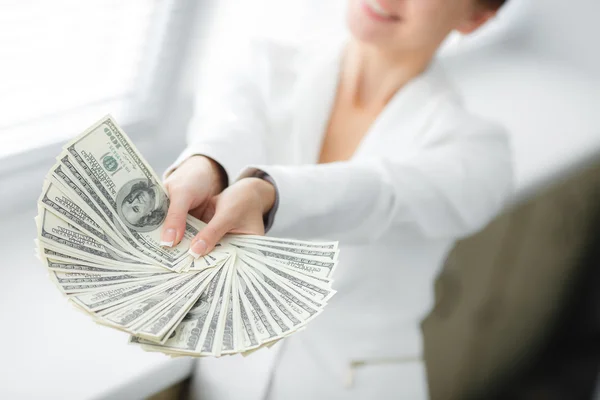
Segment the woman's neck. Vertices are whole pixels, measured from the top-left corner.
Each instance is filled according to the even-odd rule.
[[[341,80],[342,95],[356,107],[363,109],[382,109],[398,90],[411,80],[423,72],[429,64],[433,55],[427,54],[423,55],[417,54],[391,55],[357,41],[350,41],[344,59]]]

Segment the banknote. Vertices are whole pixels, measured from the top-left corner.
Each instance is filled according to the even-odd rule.
[[[88,273],[68,273],[56,271],[52,271],[49,276],[61,290],[65,293],[87,292],[95,290],[99,290],[107,286],[113,286],[119,284],[143,281],[145,279],[162,275],[162,273],[140,274],[124,274],[112,275]]]
[[[256,333],[256,329],[252,320],[248,314],[245,304],[241,300],[239,293],[239,288],[238,275],[234,273],[234,302],[233,306],[234,318],[238,320],[241,326],[237,336],[239,346],[237,350],[243,349],[246,351],[259,347],[261,343]]]
[[[275,260],[282,264],[293,268],[301,272],[311,276],[327,278],[331,277],[337,262],[337,257],[331,260],[325,257],[306,255],[294,252],[284,251],[257,245],[250,246],[244,243],[231,243],[236,247],[250,253],[261,255],[266,258]]]
[[[331,281],[324,282],[320,279],[309,276],[301,273],[292,268],[286,268],[279,263],[272,260],[265,259],[257,262],[258,258],[253,254],[246,254],[241,257],[256,268],[264,273],[267,269],[285,281],[286,285],[295,287],[304,296],[315,301],[326,301],[336,293],[331,287]]]
[[[233,302],[234,292],[233,282],[229,291],[229,296],[228,296],[226,313],[224,319],[223,333],[220,348],[218,352],[222,354],[228,354],[235,351],[237,344],[236,333],[236,329],[240,329],[234,324]],[[232,278],[233,281],[233,275]]]
[[[292,255],[292,254],[333,261],[337,260],[339,251],[336,249],[318,248],[308,247],[301,245],[297,245],[289,244],[289,241],[285,242],[275,243],[276,242],[261,243],[255,240],[239,240],[238,242],[253,244],[253,248],[256,250],[262,249],[266,251],[272,250]]]
[[[102,220],[96,217],[90,209],[80,203],[74,202],[69,195],[62,190],[60,186],[55,184],[50,181],[46,181],[42,195],[39,200],[39,204],[50,212],[54,214],[105,245],[131,258],[140,258],[140,254],[134,251],[123,241],[108,227],[102,223]]]
[[[125,265],[132,268],[141,267],[146,264],[138,259],[130,258],[126,255],[103,244],[94,237],[90,236],[79,230],[74,226],[63,220],[46,209],[41,208],[38,220],[38,235],[40,241],[53,246],[54,249],[61,250],[66,254],[70,254],[100,263],[117,266],[121,266]]]
[[[218,340],[216,340],[224,320],[221,316],[223,312],[223,308],[226,308],[229,294],[229,282],[231,278],[231,269],[229,269],[222,275],[226,277],[222,282],[218,290],[218,295],[214,300],[203,330],[203,339],[201,343],[200,352],[201,355],[208,355],[213,354],[213,348]]]
[[[206,327],[205,322],[210,311],[215,309],[215,305],[213,304],[220,282],[222,285],[223,267],[219,267],[217,272],[212,278],[205,291],[204,290],[200,296],[174,331],[170,338],[163,344],[157,344],[142,338],[133,337],[131,342],[141,344],[148,349],[159,349],[164,352],[170,353],[191,354],[199,354],[199,343],[203,343],[204,336],[202,334]]]
[[[161,227],[165,219],[169,204],[168,196],[160,180],[110,116],[107,116],[64,147],[66,155],[60,159],[61,164],[77,181],[78,186],[83,187],[110,220],[116,225],[121,226],[130,237],[143,248],[144,254],[151,255],[163,265],[173,268],[181,259],[186,257],[190,244],[190,239],[198,232],[188,223],[185,237],[178,246],[166,250],[160,243]]]
[[[190,284],[197,277],[190,275],[183,280],[179,281],[172,285],[161,290],[161,291],[134,303],[126,307],[113,311],[109,314],[102,316],[101,321],[105,322],[117,327],[125,329],[137,323],[141,320],[148,321],[151,317],[156,315],[157,308],[160,309],[163,302],[168,302],[172,296],[178,296],[181,291],[185,290],[185,286]],[[131,333],[136,332],[132,329]]]
[[[289,286],[280,280],[277,275],[268,270],[261,270],[254,268],[250,268],[248,273],[256,284],[262,286],[267,295],[271,297],[273,301],[278,303],[279,308],[284,312],[289,320],[296,326],[297,326],[317,315],[325,304],[325,302],[321,303],[317,302],[313,299],[318,305],[311,305],[311,302],[303,298],[303,294],[295,290],[293,286]],[[283,303],[288,307],[284,307],[279,303]]]
[[[264,308],[262,308],[250,287],[244,279],[239,269],[236,273],[238,280],[238,294],[255,328],[255,333],[263,343],[268,342],[280,337],[281,330],[272,318]]]
[[[210,282],[216,271],[207,271],[199,275],[195,282],[195,286],[186,292],[178,299],[176,303],[172,304],[151,321],[147,321],[140,327],[136,329],[135,335],[153,341],[163,342],[172,332],[196,302],[202,293]]]
[[[82,262],[78,260],[67,261],[68,257],[60,253],[54,252],[61,260],[55,259],[48,257],[45,258],[46,267],[48,268],[50,277],[54,271],[73,273],[92,273],[96,275],[132,274],[137,273],[147,274],[149,272],[136,270],[137,271],[132,271],[115,268],[114,269],[104,268],[100,265],[87,262]],[[43,249],[49,251],[51,250],[45,249]]]
[[[92,198],[88,193],[94,193],[92,187],[81,187],[80,184],[86,184],[86,182],[79,173],[77,177],[73,176],[68,168],[66,168],[58,161],[51,169],[46,180],[50,182],[55,186],[74,203],[89,215],[93,215],[97,224],[105,228],[105,231],[110,231],[113,239],[129,245],[135,247],[136,243],[130,238],[126,234],[123,228],[117,223],[105,215],[101,208]],[[65,159],[65,155],[59,159]],[[72,167],[72,171],[76,172]]]
[[[281,329],[284,334],[301,326],[303,322],[295,312],[294,310],[290,308],[277,292],[272,291],[269,287],[261,283],[260,279],[262,278],[261,274],[255,271],[245,270],[243,272],[247,281],[248,281],[253,285],[263,304],[268,304],[269,309],[271,314]]]
[[[284,246],[302,247],[308,249],[313,249],[330,250],[334,251],[338,249],[338,242],[314,242],[298,240],[284,239],[265,236],[247,235],[229,235],[234,239],[239,242],[253,243],[265,246]]]
[[[253,235],[226,234],[209,254],[194,258],[188,251],[192,240],[207,224],[191,216],[187,217],[183,240],[173,248],[160,240],[170,202],[168,194],[158,176],[111,116],[106,116],[66,144],[45,177],[38,200],[37,231],[35,250],[51,281],[77,311],[87,314],[99,325],[129,334],[129,342],[147,351],[160,352],[170,356],[216,357],[238,353],[248,357],[302,330],[321,313],[336,292],[332,286],[340,251],[337,241],[311,241]]]
[[[153,278],[149,279],[142,284],[137,283],[129,284],[121,284],[108,288],[104,287],[100,290],[77,295],[72,297],[71,300],[88,311],[97,311],[119,304],[137,299],[144,295],[152,294],[161,288],[159,285],[167,283],[171,280],[178,279],[182,277],[169,277],[167,278]]]

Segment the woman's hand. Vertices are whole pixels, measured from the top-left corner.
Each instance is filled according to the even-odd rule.
[[[204,214],[211,198],[221,192],[227,184],[225,173],[219,164],[211,159],[204,156],[193,156],[180,165],[165,181],[165,186],[170,198],[170,205],[161,237],[161,245],[170,247],[178,244],[183,239],[188,212],[199,218]]]
[[[211,251],[219,240],[228,232],[234,233],[264,235],[264,229],[263,217],[270,211],[274,204],[276,196],[276,190],[272,184],[259,178],[244,178],[231,185],[220,194],[210,199],[203,213],[199,218],[209,224],[192,240],[190,253],[196,257],[206,254]]]

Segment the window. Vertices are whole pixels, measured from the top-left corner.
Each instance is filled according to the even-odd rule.
[[[148,117],[151,89],[159,77],[156,72],[159,64],[171,61],[163,53],[168,50],[163,39],[167,32],[168,17],[173,15],[178,0],[5,0],[0,3],[0,108],[0,158],[67,139],[76,134],[107,113],[113,114],[121,124],[132,124]]]

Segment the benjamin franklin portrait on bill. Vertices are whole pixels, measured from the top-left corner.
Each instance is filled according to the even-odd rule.
[[[117,194],[116,202],[118,215],[125,224],[129,228],[139,232],[147,232],[157,229],[165,219],[169,203],[168,199],[160,187],[145,179],[135,179],[124,185]]]
[[[202,294],[185,316],[182,321],[187,321],[194,320],[198,319],[202,314],[208,314],[210,306],[210,302],[208,298],[208,294],[205,290]]]

